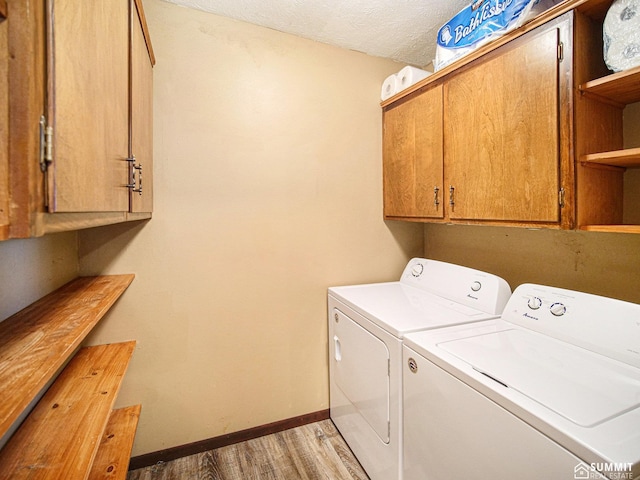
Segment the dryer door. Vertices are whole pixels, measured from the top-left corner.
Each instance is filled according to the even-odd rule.
[[[337,321],[334,325],[333,348],[335,364],[335,382],[338,387],[384,443],[389,443],[389,351],[384,342],[351,319],[338,309],[334,309]]]

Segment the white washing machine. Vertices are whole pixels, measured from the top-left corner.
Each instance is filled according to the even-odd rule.
[[[515,290],[500,319],[408,335],[403,346],[404,412],[404,480],[448,480],[452,478],[550,480],[607,478],[629,480],[640,478],[640,305],[553,287],[525,284]]]
[[[499,316],[511,293],[508,284],[497,276],[460,266],[426,259],[414,258],[407,265],[399,281],[364,285],[333,287],[328,290],[330,381],[330,414],[333,421],[369,476],[373,480],[396,480],[402,478],[402,339],[405,334],[422,330],[485,320]]]

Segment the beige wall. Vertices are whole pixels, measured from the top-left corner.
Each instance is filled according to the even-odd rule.
[[[79,232],[79,252],[75,233],[51,235],[38,239],[0,242],[0,320],[78,275],[78,255],[82,274],[136,273],[136,280],[91,337],[88,343],[138,339],[138,346],[118,400],[119,405],[141,402],[144,409],[133,455],[175,446],[328,407],[325,310],[326,286],[395,279],[408,257],[421,254],[494,272],[505,277],[513,287],[525,281],[547,283],[640,302],[640,236],[509,228],[385,223],[381,219],[381,163],[379,90],[382,80],[401,65],[152,0],[144,2],[158,60],[155,72],[155,210],[152,222],[100,228]],[[640,108],[633,106],[626,113],[627,139],[637,138]],[[633,184],[638,171],[627,174]],[[635,212],[639,203],[628,200]]]
[[[506,279],[513,289],[522,283],[531,282],[578,290],[640,303],[640,235],[573,231],[535,230],[501,227],[438,225],[426,224],[425,229],[425,257],[457,263],[495,273]],[[625,222],[640,224],[640,169],[630,169],[625,174]],[[624,114],[625,132],[625,147],[640,146],[640,103],[626,107]]]
[[[0,241],[0,320],[3,320],[45,295],[74,278],[78,275],[78,254],[76,233],[63,233],[35,239]]]
[[[135,272],[137,278],[88,342],[93,343],[134,338],[139,342],[117,403],[122,405],[139,402],[144,406],[133,455],[150,452],[328,408],[326,289],[331,285],[396,279],[409,257],[422,254],[422,225],[382,222],[380,85],[386,76],[402,67],[398,64],[153,0],[144,3],[158,63],[154,71],[155,125],[155,218],[146,224],[105,227],[80,233],[80,261],[82,274]]]
[[[543,230],[531,230],[519,228],[451,225],[425,225],[425,257],[456,263],[491,272],[505,278],[513,289],[524,282],[539,283],[588,292],[640,303],[640,236],[631,234],[614,234],[594,232]]]

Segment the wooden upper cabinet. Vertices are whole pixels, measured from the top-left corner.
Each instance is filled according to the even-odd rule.
[[[467,58],[441,70],[410,88],[404,97],[396,97],[382,103],[384,124],[383,150],[385,218],[462,223],[572,228],[575,221],[574,107],[573,90],[574,61],[573,40],[575,21],[574,11],[566,11],[539,23],[533,22],[484,47]]]
[[[9,63],[9,206],[9,238],[20,238],[67,230],[73,230],[151,217],[152,167],[152,78],[153,52],[140,0],[44,0],[40,2],[25,2],[21,0],[5,0],[12,20],[2,22],[2,28],[9,23],[8,45],[11,52]],[[0,151],[0,225],[2,225],[4,162]],[[142,167],[143,195],[139,194],[141,176],[140,163]]]
[[[152,136],[152,77],[153,55],[140,0],[104,0],[89,2],[84,1],[50,0],[49,22],[48,111],[49,126],[53,127],[53,156],[48,177],[49,212],[152,212],[153,141]]]
[[[9,151],[8,149],[9,129],[8,70],[8,64],[9,60],[8,49],[8,34],[7,5],[5,0],[0,0],[0,240],[8,239],[9,231],[9,165],[8,161]]]
[[[438,85],[424,91],[397,105],[384,111],[383,164],[384,190],[384,218],[424,219],[429,218],[443,218],[443,207],[442,202],[443,188],[442,86]]]
[[[475,220],[558,223],[560,219],[559,193],[561,189],[559,135],[559,50],[560,36],[558,28],[551,28],[541,33],[532,32],[452,77],[444,86],[444,112],[445,118],[444,151],[447,174],[447,188],[452,187],[452,204],[449,208],[449,218],[457,220]]]
[[[146,22],[140,0],[131,0],[130,13],[131,45],[130,66],[131,78],[130,101],[130,158],[136,161],[130,165],[134,175],[135,185],[131,192],[131,212],[151,212],[153,204],[153,75],[152,70],[155,60],[150,40],[147,33]]]
[[[92,1],[50,0],[49,9],[48,93],[48,123],[53,129],[53,156],[48,175],[49,212],[86,212],[127,211],[129,207],[129,192],[127,188],[128,168],[128,10],[128,0],[106,0]]]

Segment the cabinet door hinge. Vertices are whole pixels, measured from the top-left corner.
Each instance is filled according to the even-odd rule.
[[[557,53],[558,61],[561,62],[563,61],[564,55],[564,51],[563,53],[564,47],[563,42],[559,42],[557,48]]]
[[[560,207],[563,208],[565,205],[565,189],[562,187],[559,191],[558,199]]]
[[[41,116],[39,124],[40,128],[40,147],[39,162],[42,173],[46,173],[49,165],[53,162],[53,127],[47,125],[45,116]]]

